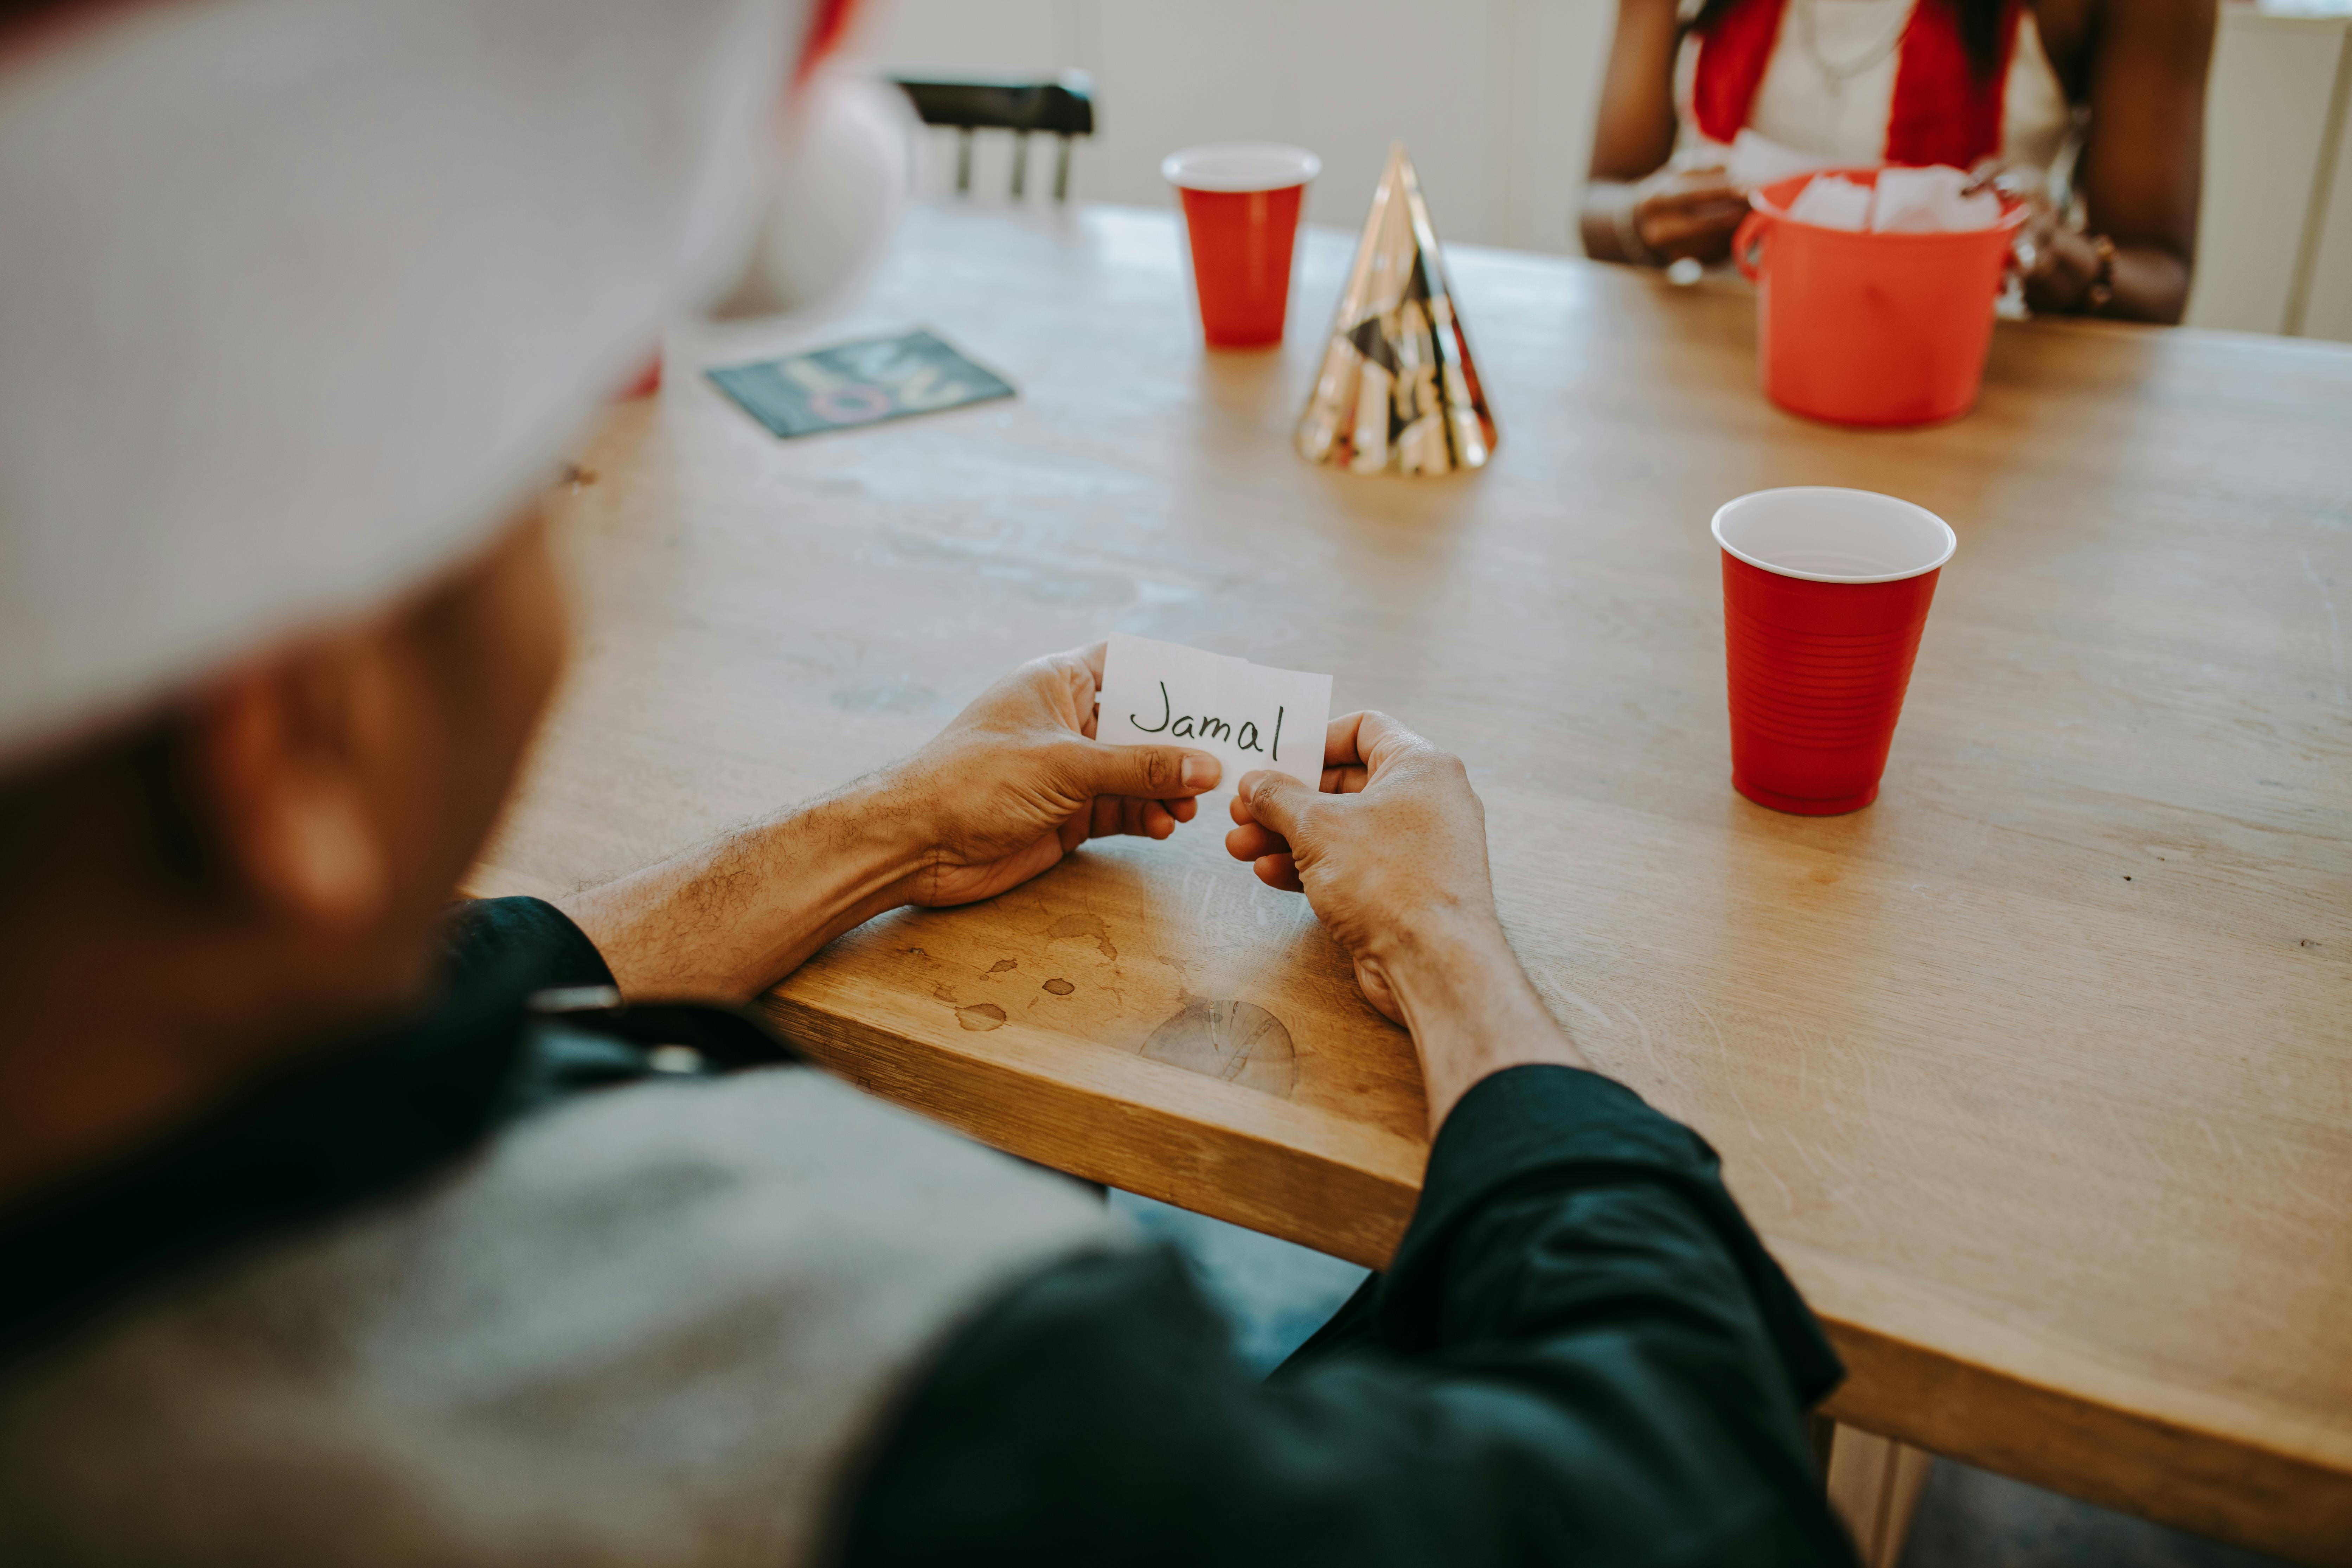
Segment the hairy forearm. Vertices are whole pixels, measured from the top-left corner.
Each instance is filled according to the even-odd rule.
[[[896,815],[879,804],[882,784],[869,779],[562,901],[562,907],[601,951],[625,995],[700,996],[746,1001],[777,982],[834,937],[904,901],[899,890],[919,858]]]
[[[1433,1138],[1456,1103],[1478,1081],[1505,1068],[1538,1063],[1580,1067],[1587,1065],[1526,977],[1498,924],[1485,915],[1452,913],[1410,921],[1375,955],[1368,957],[1395,996],[1422,1059],[1431,1133]]]

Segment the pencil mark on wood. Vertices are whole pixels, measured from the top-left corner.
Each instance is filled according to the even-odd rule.
[[[1783,1138],[1797,1153],[1817,1183],[1822,1180],[1822,1173],[1803,1142],[1798,1139],[1793,1131],[1784,1125],[1780,1129]]]
[[[1100,916],[1091,913],[1065,915],[1054,921],[1047,933],[1049,939],[1093,939],[1101,953],[1108,960],[1116,962],[1118,951],[1109,939],[1106,924]]]
[[[1736,1072],[1724,1075],[1723,1082],[1734,1105],[1753,1138],[1760,1143],[1764,1138],[1736,1085]],[[1708,1026],[1714,1037],[1718,1057],[1727,1062],[1734,1060],[1718,1024],[1712,1014],[1692,997],[1689,1004]],[[1786,1184],[1768,1165],[1765,1169],[1782,1188],[1784,1195],[1788,1194]],[[1790,1208],[1794,1206],[1791,1194]]]
[[[1759,1152],[1754,1161],[1755,1164],[1764,1172],[1780,1190],[1783,1204],[1783,1212],[1793,1215],[1799,1211],[1799,1206],[1789,1184],[1773,1167],[1769,1162],[1762,1158]]]
[[[1289,1031],[1280,1019],[1263,1007],[1244,1001],[1190,998],[1144,1042],[1141,1056],[1286,1099],[1295,1092],[1298,1073],[1296,1049]]]
[[[960,1006],[955,1010],[960,1025],[968,1031],[991,1031],[1005,1023],[1007,1016],[1002,1007],[992,1002],[967,1006]]]
[[[1647,1024],[1630,1005],[1620,1002],[1619,1006],[1634,1029],[1641,1047],[1662,1082],[1679,1084],[1679,1079],[1659,1054]]]
[[[1066,979],[1056,977],[1045,981],[1042,985],[1042,989],[1056,996],[1066,996],[1072,994],[1077,987]]]
[[[1017,961],[1010,958],[997,960],[987,972],[992,975],[1015,970],[1017,966]]]

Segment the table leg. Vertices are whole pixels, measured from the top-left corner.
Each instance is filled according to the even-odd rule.
[[[1816,1454],[1820,1452],[1820,1427],[1833,1427],[1825,1474],[1830,1501],[1853,1535],[1864,1568],[1894,1568],[1900,1560],[1910,1523],[1932,1459],[1929,1454],[1896,1441],[1815,1417]]]

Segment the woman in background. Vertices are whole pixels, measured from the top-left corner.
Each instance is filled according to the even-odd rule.
[[[2178,323],[2189,289],[2200,193],[2203,96],[2215,21],[2214,0],[1620,0],[1580,229],[1589,255],[1658,267],[1684,258],[1720,260],[1748,207],[1743,187],[1798,167],[1943,163],[1971,170],[1997,163],[2037,207],[2017,247],[2028,303],[2036,310]]]

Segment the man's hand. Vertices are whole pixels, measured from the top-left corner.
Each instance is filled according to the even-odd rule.
[[[1241,779],[1226,847],[1272,887],[1305,891],[1322,922],[1349,956],[1366,1000],[1412,1033],[1422,1058],[1433,1132],[1466,1089],[1492,1071],[1524,1063],[1580,1064],[1517,965],[1496,914],[1483,810],[1461,762],[1385,715],[1367,710],[1331,721],[1319,792],[1281,773],[1254,772]]]
[[[956,905],[989,898],[1037,875],[1091,837],[1137,835],[1163,839],[1197,812],[1193,796],[1216,785],[1221,764],[1208,752],[1165,745],[1112,745],[1096,742],[1096,701],[1107,645],[1097,644],[1025,663],[980,696],[931,742],[884,773],[879,807],[911,828],[914,868],[892,890],[897,901],[929,906]]]
[[[830,939],[902,904],[950,905],[988,898],[1045,870],[1089,837],[1126,833],[1162,838],[1198,810],[1193,796],[1217,784],[1216,758],[1176,746],[1108,746],[1092,738],[1104,644],[1030,662],[998,682],[913,756],[825,796],[563,901],[565,909],[600,950],[625,994],[750,998],[792,971]]]
[[[1273,887],[1306,892],[1324,924],[1351,956],[1366,998],[1394,1021],[1405,1022],[1384,967],[1393,953],[1426,928],[1502,938],[1491,889],[1483,808],[1460,762],[1383,714],[1368,710],[1334,719],[1328,730],[1322,785],[1319,793],[1280,772],[1255,772],[1244,776],[1231,809],[1236,826],[1225,839],[1230,854],[1254,862],[1257,875]]]

